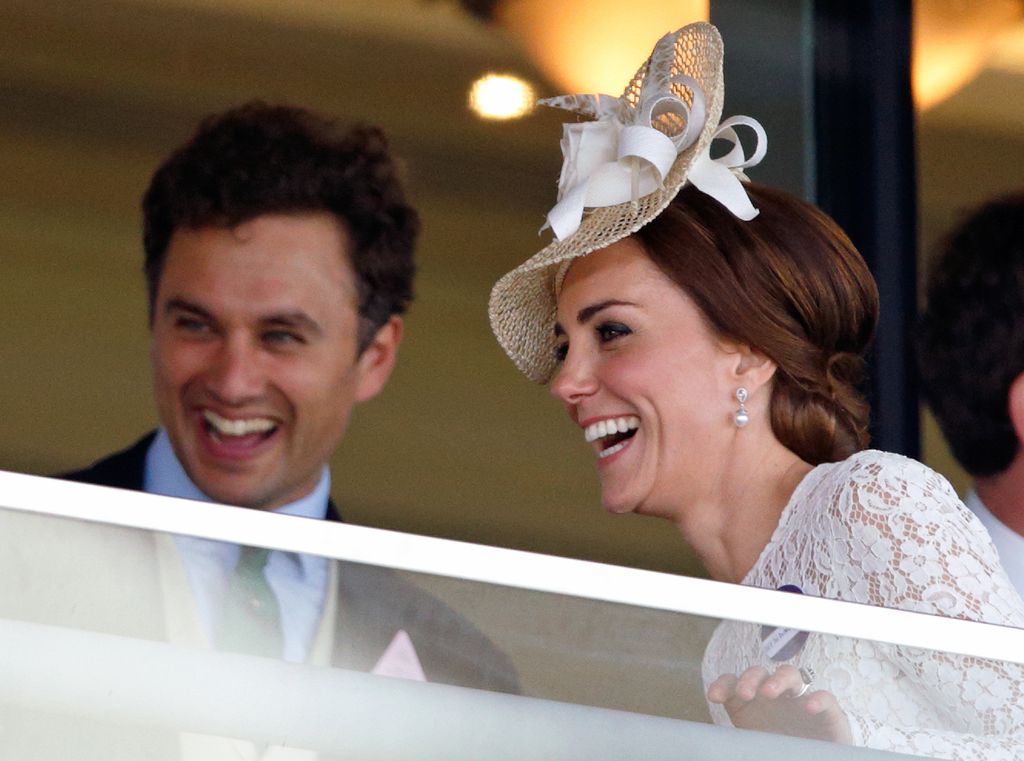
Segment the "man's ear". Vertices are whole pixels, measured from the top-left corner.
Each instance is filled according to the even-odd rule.
[[[1007,400],[1008,414],[1019,442],[1024,442],[1024,372],[1016,377],[1010,386]]]
[[[363,351],[356,361],[356,371],[358,375],[355,398],[358,403],[374,397],[383,389],[394,367],[403,330],[403,322],[400,316],[392,315],[386,323],[379,328],[368,345]]]
[[[751,397],[758,390],[770,382],[777,368],[776,364],[765,354],[744,344],[733,345],[734,357],[733,371],[735,386],[746,388]]]

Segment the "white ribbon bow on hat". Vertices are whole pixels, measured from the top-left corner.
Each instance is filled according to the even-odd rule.
[[[545,228],[550,226],[558,240],[563,240],[579,229],[585,208],[606,207],[637,200],[660,188],[678,155],[694,144],[705,126],[705,96],[699,84],[690,77],[678,74],[667,82],[685,86],[692,93],[692,105],[666,89],[641,99],[635,109],[625,100],[602,94],[566,96],[542,100],[541,104],[563,108],[596,117],[597,121],[563,125],[562,149],[564,160],[559,183],[558,203],[548,212]],[[703,151],[695,158],[686,178],[703,192],[715,198],[740,219],[751,220],[758,214],[740,182],[747,179],[742,170],[761,161],[767,151],[767,136],[761,124],[749,117],[735,116],[722,122]],[[683,131],[671,137],[651,125],[655,118],[671,112],[686,123]],[[757,145],[753,154],[747,159],[733,126],[752,127],[757,138]],[[711,142],[718,138],[729,140],[734,147],[724,156],[712,160],[710,153]]]

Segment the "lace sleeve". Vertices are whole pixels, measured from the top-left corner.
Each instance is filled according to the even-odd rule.
[[[892,455],[865,453],[854,462],[847,486],[836,495],[837,541],[848,543],[839,553],[850,561],[840,570],[848,577],[840,582],[855,600],[875,605],[1024,628],[1024,604],[999,564],[995,549],[977,519],[964,507],[946,480],[918,462]],[[1024,666],[896,646],[885,648],[896,668],[896,679],[908,679],[907,689],[924,695],[938,715],[948,717],[947,727],[963,727],[963,731],[914,730],[864,716],[849,717],[864,745],[935,757],[962,759],[1024,758]]]

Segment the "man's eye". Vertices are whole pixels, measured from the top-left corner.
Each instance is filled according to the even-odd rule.
[[[293,332],[280,330],[264,332],[263,338],[266,343],[279,346],[304,343],[306,343],[301,336]]]
[[[205,322],[196,318],[180,317],[175,322],[175,327],[186,332],[199,334],[209,332],[210,326]]]
[[[568,342],[562,342],[555,346],[552,351],[552,355],[556,362],[563,362],[567,356],[568,348]]]
[[[599,338],[602,343],[606,343],[615,340],[615,339],[632,333],[630,328],[620,323],[613,323],[609,322],[599,324],[596,328],[597,333]]]

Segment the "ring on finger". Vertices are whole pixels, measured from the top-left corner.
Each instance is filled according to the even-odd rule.
[[[799,698],[806,694],[810,688],[816,675],[814,671],[811,667],[807,666],[799,668],[799,673],[802,681],[802,685],[799,691],[794,696],[795,698]]]

